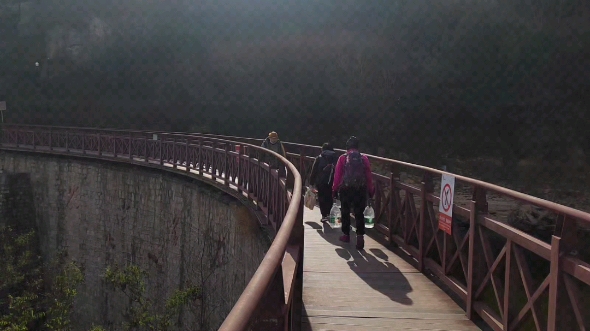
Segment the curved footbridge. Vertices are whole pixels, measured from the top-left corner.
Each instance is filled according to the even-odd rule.
[[[305,240],[303,271],[303,305],[301,330],[345,330],[350,331],[373,330],[448,330],[466,331],[481,330],[466,317],[464,310],[426,276],[400,256],[398,250],[389,248],[388,242],[372,236],[366,236],[365,249],[360,251],[356,249],[353,234],[350,243],[339,242],[340,229],[332,229],[329,224],[320,222],[321,216],[318,209],[312,210],[306,209],[304,214]]]
[[[260,139],[200,134],[10,125],[3,128],[1,149],[7,150],[90,158],[127,163],[161,169],[204,181],[239,198],[257,210],[261,226],[269,229],[274,239],[260,266],[219,330],[428,330],[565,331],[590,329],[590,253],[586,243],[590,225],[590,214],[495,185],[425,167],[370,155],[376,187],[376,227],[368,232],[364,251],[354,249],[354,235],[351,243],[338,242],[340,231],[320,222],[319,210],[303,209],[302,186],[319,147],[285,142],[287,159],[260,147]],[[523,206],[554,221],[548,235],[535,237],[506,224],[508,212]],[[452,227],[440,229],[438,217],[440,179],[444,174],[455,178],[455,201],[452,207]],[[271,158],[278,159],[286,170],[286,176],[265,164]]]

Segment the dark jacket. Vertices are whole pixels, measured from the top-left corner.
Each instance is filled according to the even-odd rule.
[[[309,181],[311,185],[317,186],[322,185],[328,185],[332,183],[334,178],[335,166],[338,158],[335,152],[330,150],[324,150],[314,161],[311,172]]]
[[[271,143],[269,138],[266,138],[263,142],[261,146],[262,147],[268,149],[281,155],[286,158],[286,154],[285,150],[281,141],[279,140],[274,144]],[[272,168],[278,168],[278,167],[281,162],[275,157],[269,155],[265,155],[265,157],[261,160],[268,163],[271,167]]]

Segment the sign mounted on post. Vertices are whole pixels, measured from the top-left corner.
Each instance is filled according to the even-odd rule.
[[[443,174],[441,181],[441,187],[439,209],[439,229],[450,235],[452,234],[452,212],[454,192],[455,177],[447,174]]]

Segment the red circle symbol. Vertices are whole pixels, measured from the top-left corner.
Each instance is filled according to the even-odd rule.
[[[450,184],[446,184],[444,187],[440,198],[442,205],[444,211],[447,212],[451,209],[452,204],[452,200],[453,194]]]

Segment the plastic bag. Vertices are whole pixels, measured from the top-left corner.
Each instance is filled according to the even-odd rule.
[[[316,204],[316,195],[311,188],[312,187],[308,187],[304,197],[304,204],[308,209],[313,210]]]

